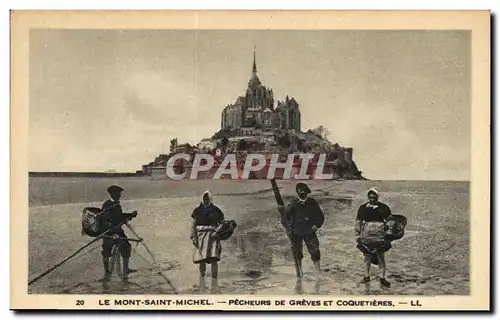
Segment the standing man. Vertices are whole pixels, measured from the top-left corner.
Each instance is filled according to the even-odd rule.
[[[360,206],[357,213],[355,230],[358,238],[358,249],[363,252],[364,256],[365,271],[365,275],[361,282],[366,283],[370,283],[370,268],[373,261],[378,261],[380,273],[380,284],[385,287],[390,287],[390,283],[385,279],[386,270],[385,252],[391,249],[391,243],[385,240],[375,241],[371,243],[363,243],[360,237],[363,229],[367,223],[380,223],[384,224],[384,233],[385,231],[385,224],[391,213],[390,208],[385,204],[379,201],[379,192],[377,188],[372,188],[367,192],[368,201]]]
[[[107,190],[110,196],[110,198],[102,204],[104,223],[110,230],[106,237],[103,238],[102,249],[103,263],[105,271],[105,281],[109,280],[112,271],[109,268],[109,259],[112,253],[112,249],[114,245],[118,246],[121,255],[123,259],[123,280],[128,282],[128,275],[130,272],[129,265],[129,261],[131,253],[131,246],[124,231],[121,226],[126,222],[137,216],[137,211],[130,213],[123,213],[120,203],[121,193],[123,190],[120,186],[112,185]]]
[[[318,279],[320,275],[320,257],[319,241],[316,232],[324,224],[324,212],[315,199],[307,196],[312,192],[305,183],[300,182],[296,186],[297,197],[293,199],[287,207],[279,206],[278,208],[283,214],[283,218],[282,223],[286,229],[292,243],[292,249],[296,260],[299,265],[299,270],[302,270],[301,265],[303,257],[303,242],[305,242],[312,261],[313,261]],[[301,271],[299,271],[298,278],[302,277]]]

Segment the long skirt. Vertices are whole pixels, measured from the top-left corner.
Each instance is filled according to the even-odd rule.
[[[194,249],[193,262],[197,264],[203,262],[208,263],[221,261],[220,260],[222,248],[219,240],[212,239],[211,237],[215,232],[215,228],[208,226],[197,226],[196,228],[198,243],[198,247]]]
[[[370,263],[375,265],[379,265],[379,261],[378,257],[391,249],[392,247],[391,243],[389,241],[385,241],[380,244],[376,246],[372,246],[364,244],[358,241],[357,248],[364,254],[365,260],[364,258],[365,263]]]

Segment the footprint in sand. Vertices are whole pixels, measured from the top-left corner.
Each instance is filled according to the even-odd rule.
[[[424,284],[431,280],[431,277],[423,277],[415,275],[410,275],[412,274],[406,275],[396,274],[392,274],[388,276],[388,277],[399,283],[405,283],[412,282],[418,284]]]
[[[329,266],[322,269],[323,272],[335,274],[336,273],[340,273],[342,274],[347,272],[347,270],[341,267],[337,266]]]

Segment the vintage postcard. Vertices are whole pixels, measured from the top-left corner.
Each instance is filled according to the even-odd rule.
[[[12,117],[11,302],[11,309],[162,310],[359,311],[490,310],[490,12],[486,11],[251,11],[12,11],[11,16]]]

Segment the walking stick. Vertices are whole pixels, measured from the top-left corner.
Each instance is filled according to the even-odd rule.
[[[302,270],[298,256],[294,246],[293,247],[293,242],[291,236],[291,231],[285,220],[285,213],[284,211],[280,211],[280,215],[282,223],[285,229],[287,236],[289,239],[291,245],[291,249],[293,254],[296,273],[298,277],[302,277]],[[271,179],[271,183],[275,198],[278,205],[279,206],[284,206],[284,202],[282,197],[278,186],[275,180],[276,179]]]

